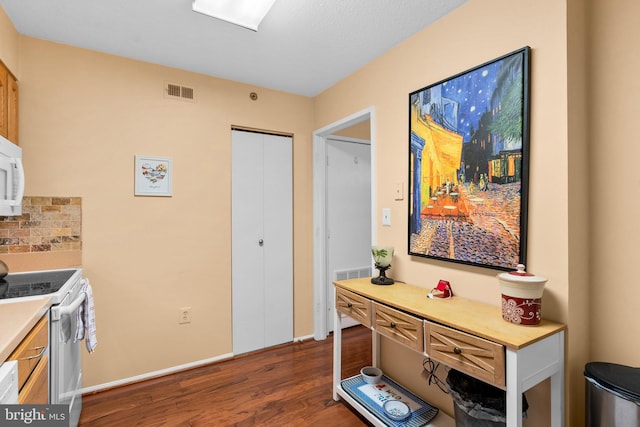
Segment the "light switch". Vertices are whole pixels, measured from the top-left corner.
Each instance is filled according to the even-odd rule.
[[[382,211],[382,225],[385,226],[390,226],[391,224],[391,213],[390,208],[383,208]]]
[[[403,200],[403,182],[397,182],[395,188],[395,200]]]

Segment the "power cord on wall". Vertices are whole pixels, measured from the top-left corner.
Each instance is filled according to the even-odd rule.
[[[438,377],[436,372],[440,365],[440,362],[435,362],[431,359],[427,357],[423,361],[423,368],[427,377],[428,385],[430,386],[433,384],[437,385],[440,390],[445,394],[449,394],[446,384]]]

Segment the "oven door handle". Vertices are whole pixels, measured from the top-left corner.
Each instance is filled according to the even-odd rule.
[[[84,302],[86,298],[86,293],[82,291],[75,300],[69,304],[64,306],[53,306],[51,309],[51,321],[57,321],[64,315],[70,315],[76,311],[80,305]]]

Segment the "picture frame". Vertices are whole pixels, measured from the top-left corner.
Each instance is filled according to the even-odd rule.
[[[171,158],[142,155],[135,155],[135,166],[134,170],[135,182],[135,196],[149,196],[172,197],[172,178],[173,170]]]
[[[408,255],[507,271],[515,269],[517,264],[526,264],[528,183],[529,179],[529,89],[530,47],[525,47],[415,91],[409,94],[409,214]]]

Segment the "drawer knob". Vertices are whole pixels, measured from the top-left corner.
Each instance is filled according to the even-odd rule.
[[[350,302],[348,302],[347,305],[348,308],[352,308],[353,304]]]
[[[458,355],[462,354],[462,349],[458,347],[455,347],[454,349],[454,353]]]
[[[395,322],[391,322],[390,325],[391,328],[396,328],[396,324]]]

